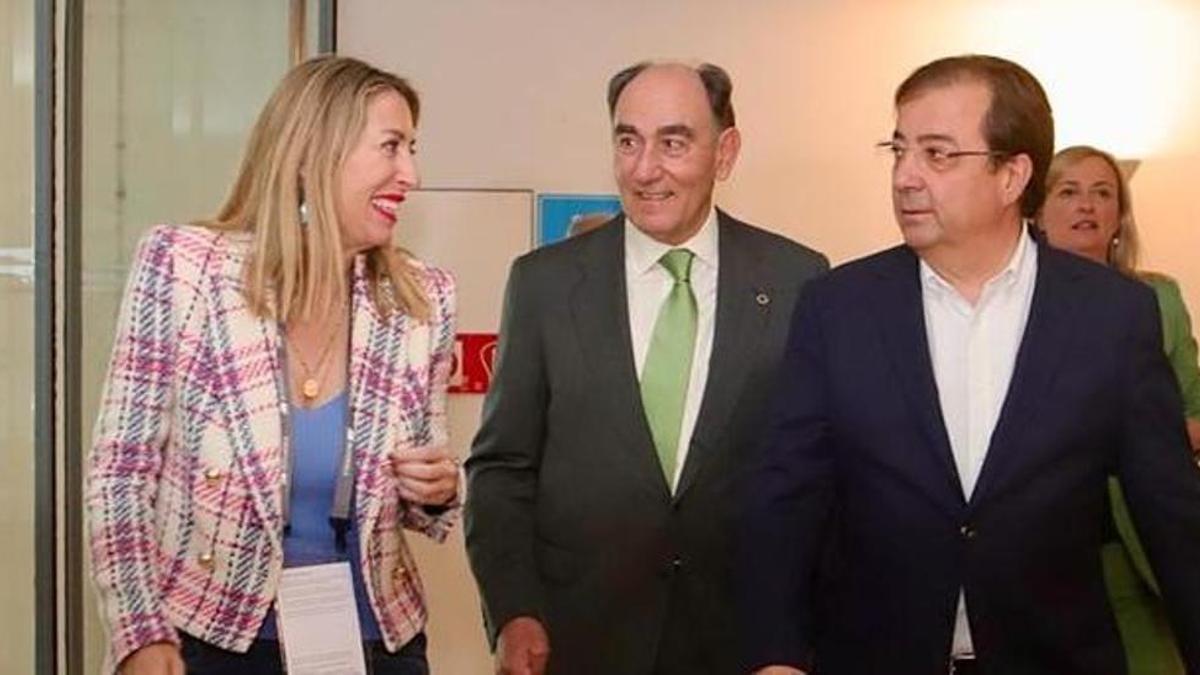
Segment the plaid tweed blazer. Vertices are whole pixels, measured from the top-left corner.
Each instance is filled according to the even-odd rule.
[[[110,633],[107,670],[140,647],[156,641],[178,642],[178,629],[226,650],[247,650],[275,597],[282,566],[282,490],[289,442],[283,435],[281,412],[286,401],[279,387],[281,333],[276,322],[251,314],[242,296],[241,272],[250,237],[193,226],[157,226],[142,239],[127,282],[91,452],[86,496],[93,577]],[[445,440],[445,394],[454,346],[455,291],[452,276],[431,266],[420,266],[433,313],[428,325],[398,314],[385,321],[368,299],[363,256],[359,256],[353,270],[351,343],[348,379],[351,427],[348,439],[357,465],[355,524],[362,536],[357,556],[386,646],[393,651],[423,629],[426,617],[422,586],[402,530],[408,528],[442,541],[459,514],[457,506],[436,516],[399,500],[386,458],[392,451]]]

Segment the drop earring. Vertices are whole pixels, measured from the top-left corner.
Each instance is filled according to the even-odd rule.
[[[309,210],[306,202],[302,200],[299,205],[298,211],[299,223],[303,228],[309,224]]]

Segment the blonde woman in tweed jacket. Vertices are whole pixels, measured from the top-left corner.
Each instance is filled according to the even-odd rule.
[[[417,181],[412,147],[419,100],[406,81],[351,58],[319,57],[293,68],[259,116],[229,198],[211,223],[155,227],[141,241],[125,292],[90,461],[87,493],[93,573],[110,633],[109,668],[125,675],[281,672],[274,602],[283,568],[325,556],[350,561],[369,668],[379,673],[425,673],[423,590],[402,530],[415,530],[441,541],[458,516],[459,470],[445,443],[445,396],[454,339],[455,288],[449,274],[417,261],[391,245],[397,208]],[[326,519],[343,448],[353,459],[352,498],[337,529]],[[293,553],[303,537],[325,553]]]

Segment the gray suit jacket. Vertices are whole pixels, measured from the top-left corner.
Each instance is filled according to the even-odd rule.
[[[594,232],[524,255],[513,264],[506,291],[495,379],[484,403],[483,420],[466,466],[469,481],[466,526],[468,554],[481,591],[490,639],[515,616],[537,617],[546,627],[551,641],[550,672],[570,675],[605,674],[734,672],[733,611],[729,577],[735,480],[757,440],[798,292],[807,280],[829,268],[825,257],[789,240],[739,222],[718,211],[719,260],[716,320],[708,382],[677,490],[673,496],[660,469],[641,402],[631,344],[625,286],[623,220],[619,217]]]

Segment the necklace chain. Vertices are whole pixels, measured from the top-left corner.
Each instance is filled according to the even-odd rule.
[[[301,350],[292,345],[303,374],[300,391],[304,403],[309,404],[313,403],[319,394],[323,374],[334,343],[339,334],[342,325],[341,312],[338,312],[339,318],[330,333],[318,355],[315,367],[310,367]]]

